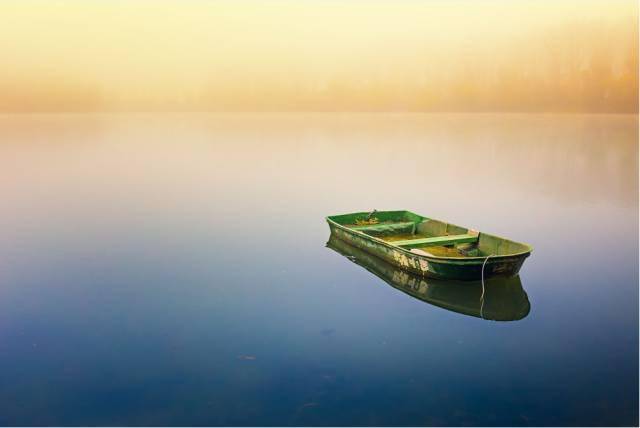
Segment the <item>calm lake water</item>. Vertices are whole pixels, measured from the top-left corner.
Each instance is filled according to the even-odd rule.
[[[131,115],[0,115],[0,425],[638,425],[638,116],[585,115],[255,114],[139,114]],[[518,278],[530,306],[518,321],[493,321],[443,308],[409,296],[326,245],[329,238],[325,215],[374,209],[404,209],[532,244],[535,249]]]

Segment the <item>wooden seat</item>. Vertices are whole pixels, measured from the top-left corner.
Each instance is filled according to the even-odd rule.
[[[385,223],[369,225],[355,226],[349,226],[349,228],[355,230],[367,233],[376,232],[390,232],[413,228],[415,224],[412,222],[400,222],[398,223]]]
[[[478,234],[461,234],[459,235],[453,235],[424,238],[413,239],[391,242],[391,244],[397,246],[405,248],[413,248],[433,246],[440,246],[464,243],[472,243],[478,241]]]

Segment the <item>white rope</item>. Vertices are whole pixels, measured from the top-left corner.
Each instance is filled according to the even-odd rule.
[[[489,254],[485,259],[482,265],[481,274],[482,293],[480,299],[481,304],[480,311],[480,317],[484,319],[483,313],[484,299],[485,292],[484,277],[484,272],[485,266],[487,262],[490,257],[494,256],[494,254]]]

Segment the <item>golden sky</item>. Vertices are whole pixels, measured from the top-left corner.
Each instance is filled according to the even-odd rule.
[[[638,112],[638,8],[636,0],[244,0],[4,0],[0,4],[0,111],[199,110],[388,111],[569,111]]]

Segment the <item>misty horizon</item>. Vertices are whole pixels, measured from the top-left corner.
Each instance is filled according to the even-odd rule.
[[[396,2],[373,1],[366,4],[329,2],[250,2],[251,8],[224,1],[210,3],[165,1],[150,3],[82,3],[68,0],[54,3],[39,1],[2,2],[0,10],[7,24],[0,28],[0,54],[4,64],[0,71],[0,112],[127,112],[142,111],[263,112],[268,111],[343,112],[539,112],[638,113],[638,5],[631,1],[506,2],[495,0],[480,2]]]

